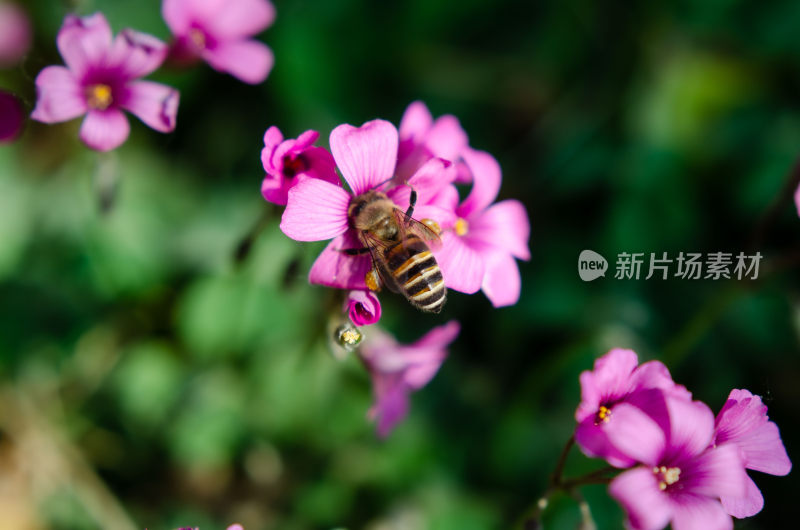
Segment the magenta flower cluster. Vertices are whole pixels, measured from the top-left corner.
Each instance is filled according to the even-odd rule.
[[[639,365],[637,355],[631,350],[615,349],[596,361],[593,371],[583,372],[580,377],[582,400],[576,412],[577,426],[574,439],[586,455],[605,459],[612,466],[625,469],[609,486],[609,493],[621,503],[627,514],[627,527],[639,530],[658,530],[670,524],[674,530],[730,529],[734,526],[731,517],[742,518],[754,515],[762,509],[764,501],[759,489],[746,473],[747,469],[777,475],[786,475],[792,468],[776,425],[767,418],[767,408],[758,397],[745,390],[732,390],[716,419],[709,406],[693,399],[689,391],[673,382],[667,368],[656,360]]]
[[[272,53],[265,45],[249,38],[272,24],[275,14],[272,4],[267,0],[163,0],[163,15],[175,38],[171,47],[153,36],[126,29],[114,37],[105,15],[98,13],[85,17],[67,15],[57,36],[57,46],[66,66],[48,66],[36,77],[37,103],[30,117],[43,123],[57,123],[84,116],[79,135],[86,146],[99,151],[108,151],[119,147],[129,137],[130,125],[123,111],[130,112],[151,128],[164,133],[175,129],[179,99],[178,91],[165,85],[140,79],[156,71],[170,54],[202,58],[217,70],[229,73],[248,83],[259,83],[265,79],[274,63]]]
[[[348,220],[348,208],[352,198],[378,188],[402,211],[408,207],[412,190],[417,194],[414,218],[433,220],[441,228],[441,247],[433,249],[447,288],[466,293],[482,290],[496,307],[516,304],[520,294],[520,275],[515,259],[529,259],[528,242],[530,227],[526,211],[519,201],[510,200],[494,203],[500,188],[501,174],[499,164],[490,154],[470,148],[465,134],[454,116],[443,116],[434,121],[424,104],[416,101],[407,108],[399,129],[385,120],[374,120],[357,127],[345,124],[336,127],[330,134],[330,152],[313,144],[318,137],[317,131],[307,131],[295,139],[285,140],[276,126],[266,130],[262,160],[266,176],[262,184],[262,194],[267,201],[286,206],[280,226],[286,235],[298,241],[331,240],[312,266],[309,275],[309,283],[349,290],[346,310],[355,325],[376,323],[380,315],[380,306],[374,293],[368,293],[365,277],[372,267],[370,256],[347,254],[343,250],[363,247],[358,233]],[[470,194],[461,202],[456,184],[472,184]],[[343,187],[336,171],[337,167],[348,188]]]

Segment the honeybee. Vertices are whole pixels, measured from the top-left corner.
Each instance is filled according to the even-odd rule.
[[[373,269],[367,274],[366,283],[371,290],[378,291],[382,283],[391,291],[400,293],[415,307],[426,312],[439,313],[444,305],[447,292],[441,271],[427,243],[439,245],[438,225],[431,221],[427,225],[411,218],[416,201],[416,192],[411,190],[409,209],[404,213],[382,191],[370,190],[352,199],[348,208],[349,223],[358,233],[364,249],[349,249],[344,252],[358,254],[368,250],[372,257]]]

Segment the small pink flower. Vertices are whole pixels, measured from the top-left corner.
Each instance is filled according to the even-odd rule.
[[[153,82],[137,80],[158,68],[164,60],[167,50],[165,44],[152,36],[125,29],[113,41],[111,30],[104,16],[99,13],[83,18],[70,15],[66,17],[57,37],[58,48],[67,66],[48,66],[36,77],[37,103],[31,117],[46,124],[70,120],[86,114],[80,130],[80,139],[90,148],[101,151],[111,150],[122,144],[129,136],[129,123],[122,109],[132,112],[147,125],[160,132],[171,132],[175,126],[179,95],[173,88]]]
[[[310,283],[345,289],[366,289],[365,275],[373,266],[369,255],[352,256],[341,251],[345,249],[363,247],[354,228],[349,225],[348,208],[352,198],[389,182],[394,173],[397,156],[398,132],[391,123],[383,120],[373,120],[359,127],[343,124],[333,129],[329,141],[335,162],[352,193],[326,180],[314,178],[300,179],[288,192],[287,204],[280,225],[283,232],[291,238],[300,241],[312,241],[333,239],[316,260],[309,274]],[[422,204],[453,180],[453,174],[448,163],[439,159],[431,159],[409,179],[408,184],[416,190]],[[408,205],[409,186],[397,186],[385,192],[401,209]],[[421,206],[414,217],[425,218],[428,212]],[[435,206],[427,210],[437,210]]]
[[[348,292],[345,302],[345,310],[353,324],[357,326],[362,326],[369,325],[379,322],[381,315],[381,305],[376,295],[372,292],[368,290],[352,290]]]
[[[275,9],[268,0],[164,0],[162,7],[163,17],[175,37],[174,53],[182,58],[201,58],[218,71],[228,73],[247,83],[258,84],[265,80],[274,63],[273,53],[265,44],[251,38],[271,25],[275,17]]]
[[[444,231],[442,235],[442,248],[436,255],[443,273],[447,287],[465,293],[472,293],[482,290],[495,307],[513,305],[519,300],[521,286],[520,274],[515,258],[526,260],[530,259],[528,244],[530,225],[524,206],[517,200],[506,200],[492,205],[500,189],[501,173],[498,162],[488,153],[465,148],[461,155],[473,179],[473,186],[467,198],[459,205],[457,192],[451,187],[435,199],[444,209],[455,212],[450,221],[439,221]]]
[[[617,476],[609,486],[609,494],[619,501],[627,513],[627,527],[638,530],[658,530],[671,524],[674,530],[733,529],[733,522],[718,499],[725,496],[740,497],[744,495],[747,480],[738,448],[731,442],[709,448],[714,429],[714,416],[704,403],[666,396],[667,426],[660,425],[646,411],[629,404],[621,404],[614,410],[619,426],[609,433],[613,444],[642,464]]]
[[[283,140],[283,135],[277,127],[273,126],[266,130],[264,137],[265,146],[261,154],[262,163],[267,175],[263,181],[261,190],[265,200],[280,205],[286,205],[289,190],[295,185],[300,177],[306,176],[321,179],[340,186],[339,178],[336,173],[333,157],[326,149],[312,146],[320,134],[316,131],[310,130],[303,133],[296,139]]]
[[[800,185],[798,185],[798,187],[795,193],[794,198],[796,206],[798,212],[798,216],[800,216]]]
[[[22,106],[17,97],[10,93],[0,90],[0,143],[12,142],[18,137],[23,125],[25,115]]]
[[[379,436],[386,437],[398,423],[402,421],[408,413],[410,393],[423,387],[434,377],[447,355],[447,348],[457,336],[460,330],[459,322],[451,321],[444,325],[434,328],[417,341],[408,345],[398,344],[393,337],[377,330],[372,331],[360,352],[361,357],[372,377],[375,402],[369,413],[370,417],[377,421],[377,431]]]
[[[593,371],[582,371],[580,378],[582,400],[574,414],[578,423],[575,434],[576,443],[587,456],[603,458],[616,467],[626,468],[635,462],[635,458],[614,445],[608,432],[621,427],[616,409],[623,404],[647,408],[652,411],[658,408],[662,413],[653,415],[665,428],[665,414],[662,391],[685,400],[692,398],[685,388],[674,383],[665,365],[657,361],[650,361],[638,366],[638,357],[632,350],[614,349],[595,361]]]
[[[20,7],[13,3],[1,2],[0,7],[0,68],[11,67],[20,61],[29,50],[32,40],[31,24],[27,13]]]
[[[782,476],[789,473],[792,466],[781,439],[777,425],[769,420],[766,407],[759,396],[755,396],[746,390],[733,389],[716,418],[713,445],[728,443],[735,444],[741,451],[745,468],[770,474]],[[761,511],[764,501],[760,491],[751,478],[747,477],[747,490],[745,495],[738,498],[726,496],[722,498],[722,503],[728,513],[738,518],[749,517]]]
[[[461,153],[468,147],[468,139],[457,118],[452,115],[445,115],[434,120],[430,112],[424,103],[420,101],[414,101],[408,106],[401,120],[399,128],[399,136],[398,159],[396,176],[401,181],[409,177],[426,162],[433,158],[441,158],[455,163],[461,157]]]

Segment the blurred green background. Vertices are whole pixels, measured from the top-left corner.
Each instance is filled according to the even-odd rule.
[[[543,492],[561,447],[572,432],[579,395],[578,375],[611,347],[634,347],[642,360],[659,359],[700,399],[717,411],[733,387],[762,395],[794,461],[800,438],[800,220],[787,192],[800,144],[800,3],[793,1],[687,0],[671,2],[418,0],[403,2],[277,1],[278,19],[261,37],[276,53],[276,66],[265,84],[252,87],[202,65],[186,71],[161,71],[151,77],[181,89],[176,133],[162,136],[133,119],[131,137],[116,153],[98,156],[77,141],[78,121],[52,126],[30,122],[18,143],[0,147],[0,529],[169,528],[192,525],[211,530],[239,521],[248,529],[512,529]],[[412,413],[387,441],[377,440],[366,414],[372,400],[369,378],[353,357],[339,363],[331,354],[326,325],[337,304],[331,291],[307,285],[305,274],[322,245],[294,243],[277,229],[281,210],[261,200],[263,131],[274,123],[290,138],[311,127],[321,132],[323,146],[332,127],[382,117],[397,124],[407,103],[423,99],[435,116],[452,112],[460,119],[473,147],[494,153],[505,173],[500,198],[520,198],[532,218],[531,262],[521,263],[523,290],[517,306],[494,310],[484,296],[453,293],[441,316],[422,315],[396,297],[383,296],[384,327],[409,342],[435,325],[457,318],[464,328],[434,382],[413,397]],[[35,30],[35,45],[20,67],[0,72],[0,87],[20,93],[29,111],[36,102],[32,83],[41,67],[61,63],[54,39],[65,13],[103,11],[116,31],[128,26],[168,39],[158,0],[27,0]],[[765,254],[759,281],[615,280],[612,267],[619,252],[752,252]],[[767,501],[762,514],[735,524],[740,529],[793,528],[800,479],[753,474]],[[621,528],[623,513],[601,485],[583,489],[599,528]],[[609,258],[612,273],[590,284],[578,279],[577,256],[590,248]],[[563,496],[545,514],[545,528],[576,528],[581,522],[577,504]],[[568,477],[600,466],[574,450],[567,464]]]

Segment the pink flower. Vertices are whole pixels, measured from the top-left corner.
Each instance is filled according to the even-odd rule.
[[[582,400],[574,414],[578,423],[575,434],[576,443],[587,456],[604,458],[613,466],[623,468],[635,464],[635,458],[613,444],[609,432],[618,428],[624,428],[617,416],[617,408],[624,404],[652,410],[660,409],[662,414],[652,414],[659,418],[665,428],[665,413],[662,391],[687,401],[692,397],[685,388],[674,383],[665,365],[657,361],[650,361],[638,366],[638,357],[632,350],[614,349],[595,361],[594,371],[583,371],[580,376]]]
[[[377,297],[374,293],[368,290],[350,290],[345,301],[345,310],[353,324],[357,326],[371,325],[379,321],[381,316],[381,306]]]
[[[160,132],[171,132],[175,126],[179,95],[175,89],[153,82],[137,80],[157,69],[163,61],[167,50],[165,44],[152,36],[124,29],[113,41],[110,27],[101,12],[84,18],[70,15],[66,17],[57,37],[58,48],[67,66],[48,66],[36,77],[37,103],[31,118],[47,123],[66,121],[86,114],[80,130],[80,139],[92,149],[106,151],[116,148],[128,138],[129,124],[123,110],[127,110],[138,117],[147,125]]]
[[[792,466],[781,439],[777,425],[769,420],[766,407],[759,396],[755,396],[746,390],[733,389],[729,395],[728,399],[717,416],[713,444],[732,443],[740,449],[745,468],[770,474],[782,476],[788,474]],[[722,503],[728,513],[738,518],[749,517],[761,511],[764,501],[760,491],[751,478],[747,477],[746,495],[738,498],[727,496],[722,497]]]
[[[265,80],[274,63],[273,53],[265,44],[251,38],[271,25],[275,17],[275,9],[268,0],[164,0],[162,7],[163,17],[175,37],[174,52],[179,58],[201,58],[218,71],[228,73],[247,83],[258,84]]]
[[[32,39],[32,34],[30,21],[25,11],[15,4],[2,2],[0,6],[0,68],[11,67],[20,61],[29,50]]]
[[[404,419],[408,412],[410,393],[423,387],[433,378],[446,357],[449,344],[456,338],[460,330],[459,322],[451,321],[444,325],[434,328],[417,341],[408,345],[400,345],[389,335],[376,330],[371,333],[360,352],[361,357],[372,377],[375,402],[369,413],[370,417],[377,421],[377,431],[379,436],[386,437],[397,424]]]
[[[795,193],[794,198],[796,206],[798,212],[798,216],[800,216],[800,185],[798,185],[798,187]]]
[[[300,179],[288,192],[287,203],[280,226],[286,236],[299,241],[312,241],[333,239],[316,260],[309,274],[310,283],[346,289],[366,289],[365,276],[373,266],[369,255],[354,256],[343,253],[342,249],[363,248],[356,231],[351,227],[348,217],[348,209],[351,199],[390,181],[394,173],[397,156],[398,135],[394,126],[387,121],[373,120],[359,127],[343,124],[333,129],[329,141],[335,162],[352,193],[326,180],[315,178]],[[409,179],[408,184],[416,190],[423,205],[451,182],[454,176],[448,163],[439,159],[432,159],[425,164]],[[409,186],[397,186],[386,191],[386,195],[401,208],[408,206]],[[415,217],[424,218],[439,211],[437,206],[422,206],[416,210]]]
[[[317,140],[319,133],[312,130],[306,131],[297,138],[284,140],[280,131],[277,127],[273,126],[266,130],[264,137],[265,146],[261,154],[262,163],[267,175],[263,181],[261,190],[265,200],[280,205],[286,205],[288,192],[297,182],[300,177],[306,176],[321,179],[339,186],[339,178],[336,173],[333,157],[326,149],[311,145]]]
[[[718,499],[725,496],[740,497],[744,495],[747,480],[738,448],[732,442],[709,448],[714,429],[714,417],[709,408],[700,402],[666,396],[667,425],[665,429],[645,411],[630,404],[621,404],[613,410],[619,427],[609,432],[613,444],[642,464],[619,475],[609,485],[609,494],[620,502],[627,513],[627,526],[639,530],[658,530],[671,523],[674,530],[733,529],[733,522]]]
[[[408,106],[401,120],[399,128],[399,138],[398,159],[396,175],[401,182],[409,177],[426,162],[433,158],[441,158],[455,163],[460,158],[461,154],[468,146],[468,139],[457,118],[452,115],[445,115],[438,118],[434,121],[430,112],[424,103],[420,101],[415,101]]]
[[[24,118],[24,113],[21,104],[16,96],[10,93],[0,90],[0,143],[12,142],[17,138],[22,129]]]

